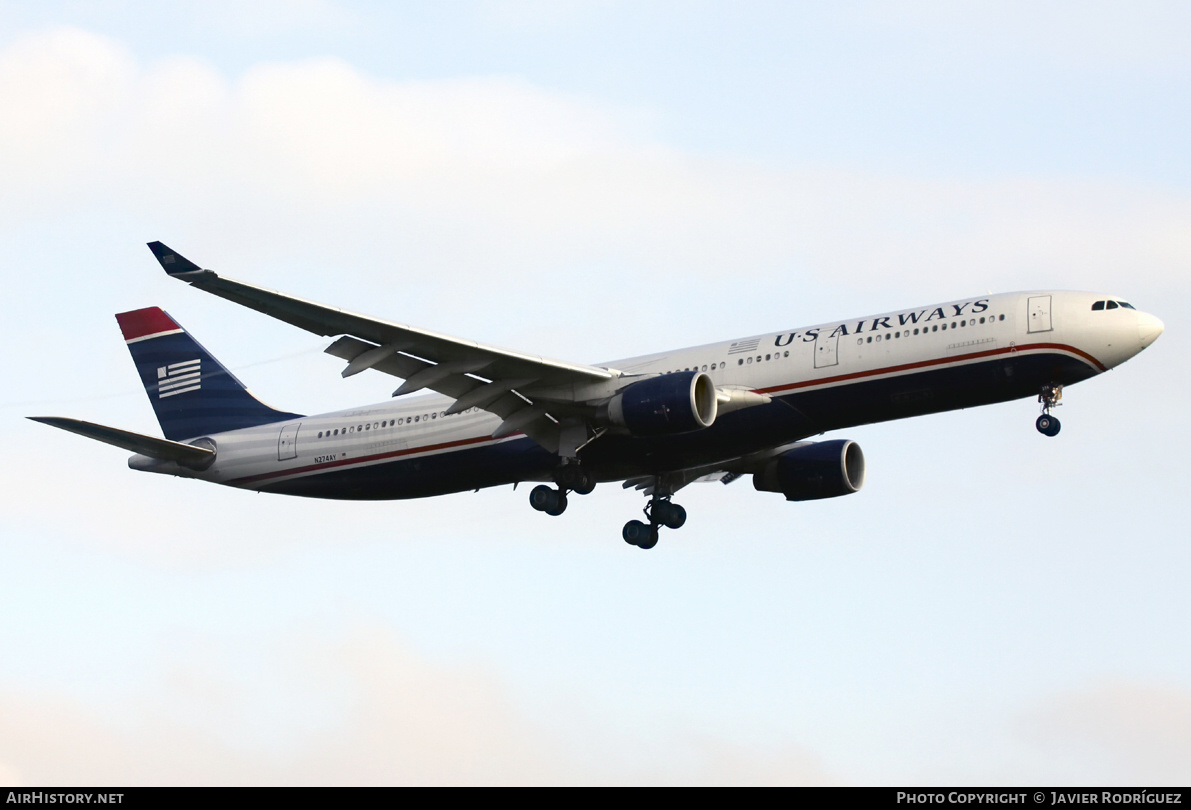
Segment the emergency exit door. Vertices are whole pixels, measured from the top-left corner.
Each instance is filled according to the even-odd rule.
[[[1028,298],[1028,333],[1052,331],[1051,296],[1033,296]]]
[[[300,423],[295,423],[283,426],[280,432],[278,444],[278,461],[296,458],[296,445],[297,435],[300,427]]]
[[[814,368],[821,368],[838,365],[838,347],[839,335],[826,337],[820,332],[816,337],[815,341]]]

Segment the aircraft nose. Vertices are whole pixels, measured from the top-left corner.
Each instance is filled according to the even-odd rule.
[[[1164,325],[1162,321],[1156,317],[1147,313],[1138,312],[1138,324],[1139,336],[1142,348],[1146,348],[1156,340],[1164,331]]]

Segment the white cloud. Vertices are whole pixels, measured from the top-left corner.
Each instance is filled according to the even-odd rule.
[[[319,265],[352,268],[357,277],[392,280],[393,264],[425,270],[429,286],[466,278],[476,298],[513,286],[533,296],[547,273],[588,273],[597,289],[639,284],[642,272],[655,284],[721,283],[744,274],[752,282],[910,292],[945,289],[950,296],[1012,284],[1105,287],[1128,271],[1182,280],[1191,255],[1191,200],[1179,193],[1104,181],[1058,178],[923,179],[817,167],[781,169],[674,151],[641,133],[639,116],[501,77],[400,83],[376,79],[337,59],[257,65],[230,79],[198,59],[176,58],[140,67],[116,41],[68,29],[25,38],[0,54],[0,100],[9,114],[0,130],[0,168],[10,180],[0,191],[0,207],[15,221],[53,209],[103,208],[176,222],[178,232],[197,234],[211,254]]]
[[[1191,694],[1182,688],[1125,680],[1098,683],[1080,691],[1059,696],[1031,713],[1027,728],[1033,737],[1045,746],[1052,757],[1082,760],[1091,772],[1100,773],[1104,784],[1167,785],[1185,785],[1191,777]]]
[[[162,695],[155,689],[132,700],[92,701],[85,705],[64,697],[43,693],[0,691],[0,762],[8,762],[8,775],[41,785],[92,784],[486,784],[664,783],[699,784],[820,784],[831,781],[815,758],[793,746],[773,753],[749,752],[710,737],[662,739],[663,750],[624,757],[625,738],[616,736],[614,750],[589,750],[589,737],[611,739],[610,730],[568,726],[566,739],[528,719],[499,680],[480,666],[446,666],[420,658],[382,628],[359,627],[335,642],[316,635],[291,637],[264,645],[273,652],[264,689],[243,673],[255,663],[236,657],[234,673],[214,665],[219,653],[202,644],[174,667],[193,676],[167,678]],[[272,730],[271,740],[255,737],[251,729],[262,721]]]

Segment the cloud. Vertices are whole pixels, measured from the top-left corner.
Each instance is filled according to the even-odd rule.
[[[1049,750],[1050,756],[1080,759],[1106,784],[1185,785],[1191,777],[1191,694],[1182,688],[1123,680],[1115,680],[1094,685],[1080,691],[1060,696],[1032,712],[1027,727],[1032,736]]]
[[[638,111],[613,108],[501,76],[435,81],[392,81],[375,78],[338,59],[260,63],[231,78],[201,60],[179,57],[140,66],[119,43],[81,30],[57,30],[23,38],[0,54],[0,104],[8,113],[0,134],[0,169],[9,180],[0,191],[0,209],[16,222],[54,210],[115,210],[175,224],[176,232],[194,234],[212,255],[234,255],[246,264],[351,266],[358,277],[388,282],[420,270],[419,285],[447,285],[465,277],[476,303],[512,285],[533,300],[559,271],[590,275],[600,288],[631,287],[643,272],[683,297],[683,285],[718,284],[743,272],[750,283],[904,291],[945,289],[954,296],[1019,280],[1062,286],[1107,286],[1125,269],[1180,280],[1191,257],[1191,202],[1184,194],[1096,179],[1027,177],[925,179],[821,166],[775,167],[680,151],[656,140]]]
[[[60,695],[7,691],[0,695],[0,762],[12,763],[8,772],[35,784],[488,784],[569,781],[583,770],[555,754],[549,739],[515,712],[499,684],[483,671],[433,665],[416,657],[383,632],[370,630],[337,642],[309,638],[274,657],[268,695],[252,686],[250,673],[214,667],[210,645],[201,645],[193,656],[172,664],[178,674],[167,679],[163,691],[106,703],[92,699],[84,704]],[[324,691],[340,694],[342,704],[320,714],[316,709]],[[265,717],[274,739],[257,738],[251,729]],[[250,658],[235,662],[243,670],[254,666]]]
[[[262,690],[251,671],[262,661],[222,649],[232,669],[218,667],[222,651],[190,638],[187,653],[173,661],[165,683],[131,699],[79,702],[58,694],[0,691],[0,777],[42,785],[197,784],[573,784],[606,783],[791,784],[831,781],[816,759],[794,746],[766,755],[707,737],[661,739],[662,749],[625,761],[622,747],[633,743],[618,735],[611,749],[591,750],[590,738],[610,739],[610,730],[565,724],[565,736],[530,720],[501,681],[480,665],[445,665],[420,658],[385,629],[359,626],[336,641],[316,634],[293,635],[265,644],[268,677]]]

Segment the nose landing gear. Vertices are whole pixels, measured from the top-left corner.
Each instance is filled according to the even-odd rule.
[[[1042,388],[1038,396],[1038,400],[1042,408],[1042,414],[1036,421],[1036,427],[1039,432],[1051,438],[1059,433],[1061,425],[1058,419],[1050,414],[1051,410],[1061,404],[1062,392],[1062,385],[1047,385]]]

